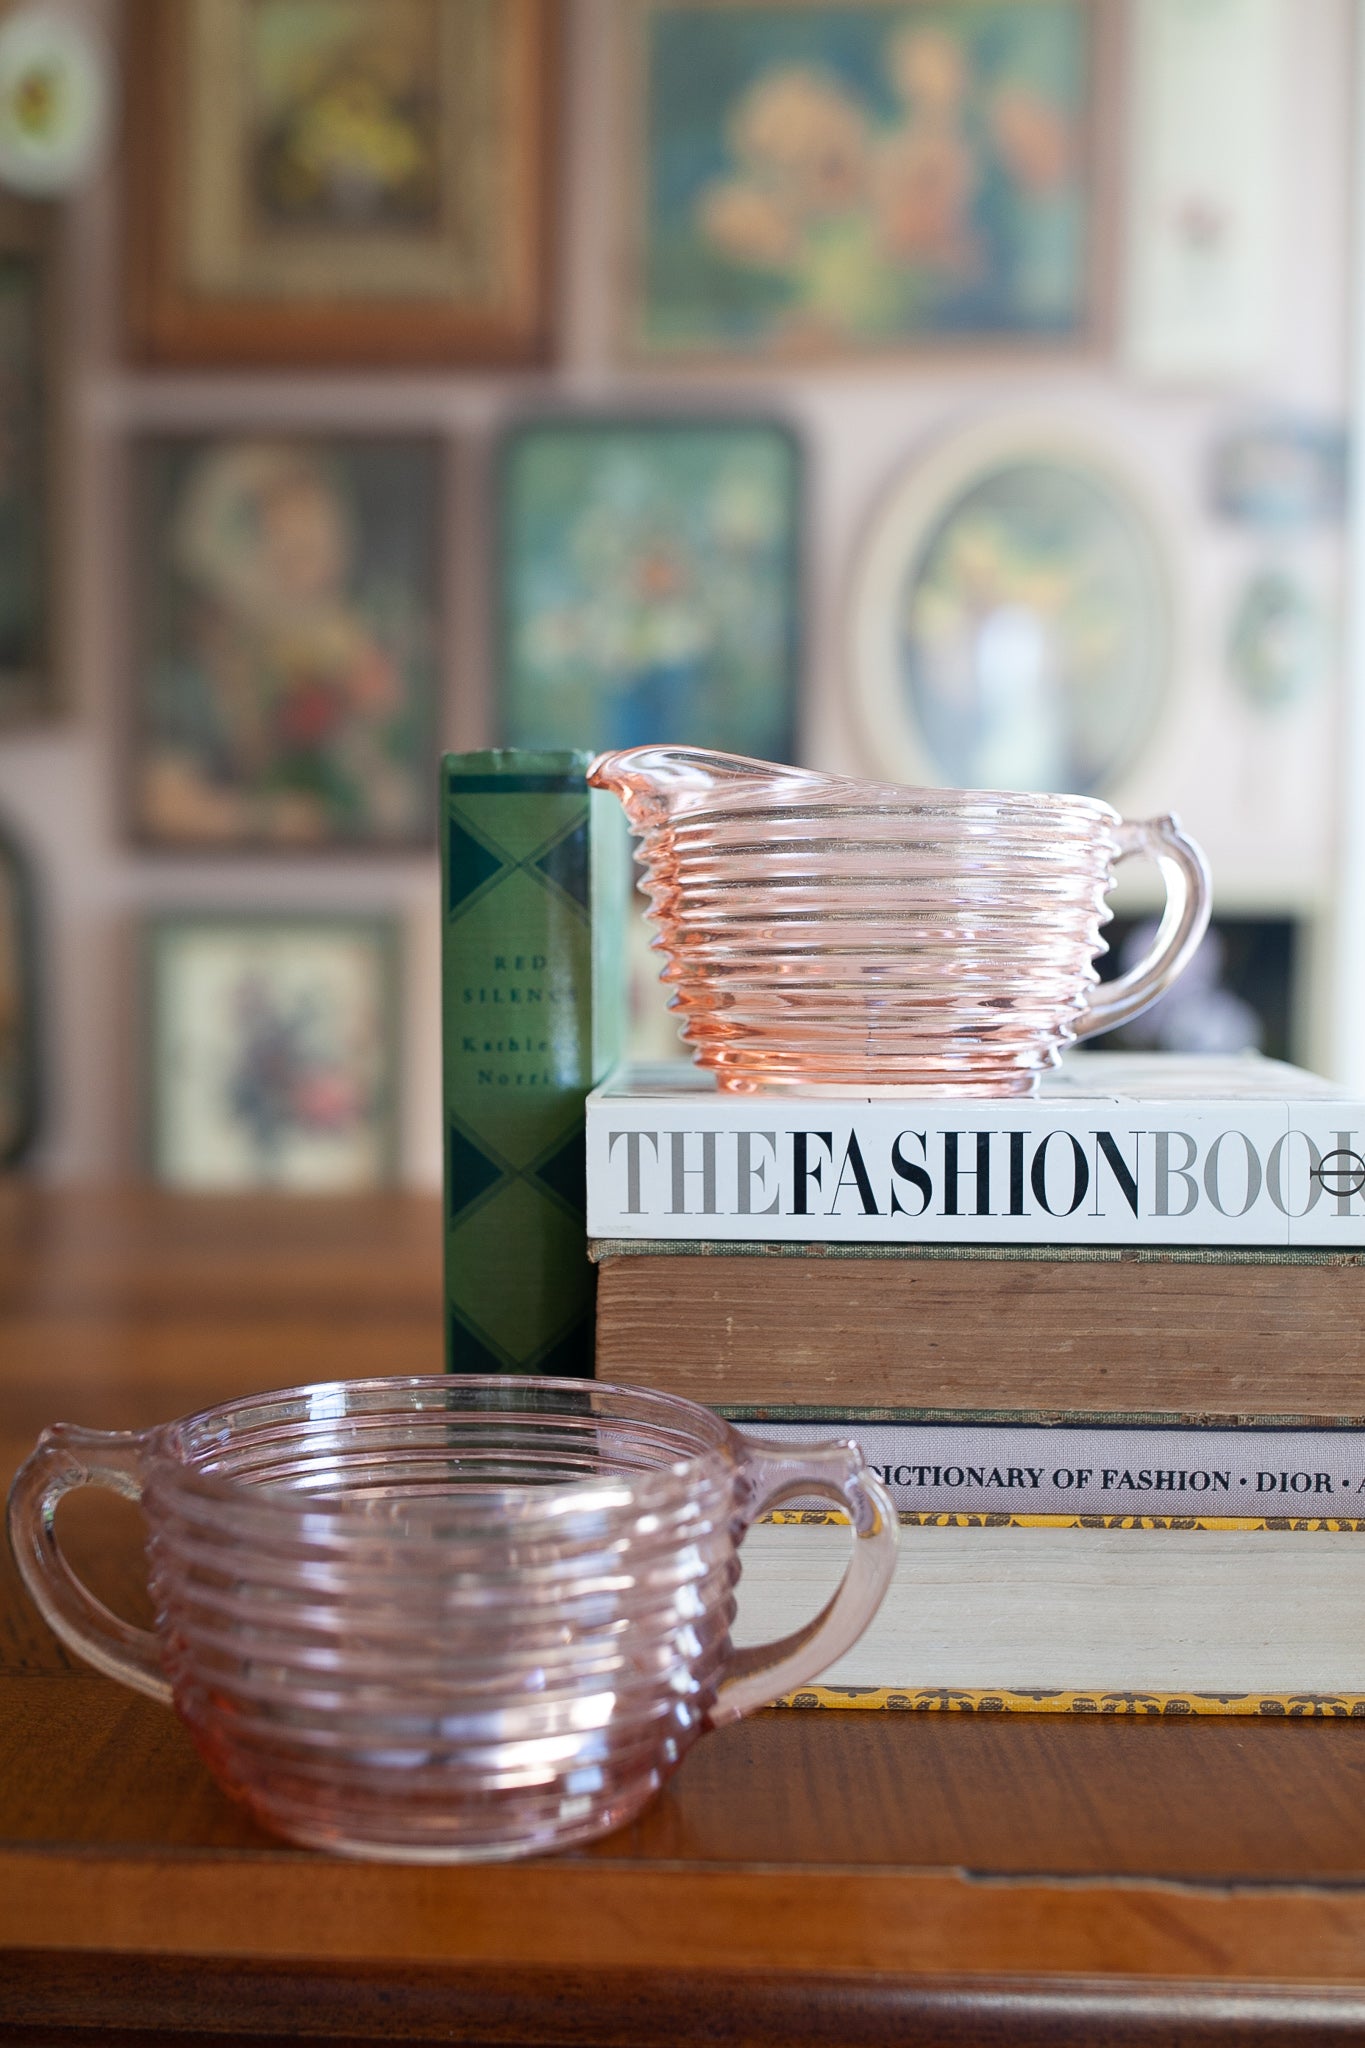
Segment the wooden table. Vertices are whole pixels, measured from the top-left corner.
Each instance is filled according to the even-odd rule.
[[[771,1713],[702,1742],[641,1821],[590,1851],[522,1866],[433,1870],[349,1863],[277,1846],[217,1792],[171,1713],[71,1661],[33,1614],[7,1562],[0,1592],[0,2039],[31,2044],[194,2040],[630,2044],[1078,2043],[1328,2043],[1365,2038],[1365,1729],[1349,1724]],[[420,1198],[322,1202],[183,1200],[137,1192],[59,1195],[0,1185],[0,1454],[12,1468],[46,1420],[139,1426],[247,1389],[357,1372],[438,1370],[440,1362],[438,1209]],[[130,1615],[139,1602],[136,1512],[105,1495],[64,1504],[64,1537],[77,1565]]]

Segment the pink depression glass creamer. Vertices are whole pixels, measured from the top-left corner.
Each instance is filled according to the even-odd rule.
[[[602,754],[589,769],[589,782],[618,794],[634,834],[682,1036],[727,1091],[783,1088],[825,1093],[1028,1095],[1071,1042],[1123,1024],[1158,998],[1186,966],[1207,927],[1211,888],[1204,856],[1171,816],[1129,823],[1103,801],[1077,796],[901,788],[688,748],[659,746]],[[1150,953],[1134,970],[1102,988],[1094,967],[1116,864],[1137,855],[1156,862],[1166,883],[1166,907]]]
[[[430,1863],[503,1858],[587,1841],[634,1816],[698,1736],[807,1683],[855,1642],[877,1609],[895,1566],[896,1511],[853,1443],[790,1447],[749,1437],[685,1399],[586,1381],[472,1375],[333,1382],[241,1399],[140,1434],[51,1427],[17,1475],[10,1497],[9,1534],[25,1585],[62,1641],[106,1674],[177,1708],[214,1776],[265,1825],[302,1844],[364,1856]],[[828,1606],[803,1629],[775,1644],[736,1651],[730,1640],[744,1531],[771,1503],[813,1493],[846,1511],[853,1530],[847,1574]],[[114,1617],[71,1573],[55,1537],[61,1495],[91,1483],[142,1501],[156,1634]]]

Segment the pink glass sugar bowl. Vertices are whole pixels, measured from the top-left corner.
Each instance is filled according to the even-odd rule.
[[[682,747],[657,746],[603,754],[589,768],[589,782],[618,794],[631,827],[683,1037],[725,1090],[792,1089],[810,1093],[1028,1095],[1069,1043],[1121,1025],[1157,999],[1188,964],[1207,926],[1212,895],[1204,856],[1171,816],[1131,823],[1093,797],[895,787]],[[1140,855],[1158,864],[1167,891],[1164,914],[1147,958],[1103,988],[1094,967],[1117,863]]]
[[[793,1447],[761,1442],[686,1400],[580,1380],[433,1376],[330,1383],[244,1398],[140,1434],[51,1427],[16,1476],[9,1504],[10,1539],[26,1586],[59,1638],[105,1674],[176,1707],[214,1776],[268,1828],[300,1844],[366,1857],[431,1863],[500,1859],[588,1841],[637,1814],[698,1736],[809,1682],[861,1635],[891,1581],[898,1536],[894,1507],[853,1444]],[[771,1503],[812,1494],[836,1504],[853,1523],[848,1569],[832,1600],[808,1626],[780,1642],[737,1651],[730,1638],[745,1530]],[[116,1618],[73,1576],[55,1536],[60,1496],[90,1483],[142,1501],[156,1633]]]

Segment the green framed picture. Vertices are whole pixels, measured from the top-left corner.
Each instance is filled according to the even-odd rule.
[[[1093,324],[1096,169],[1092,144],[1098,8],[1093,0],[682,0],[645,0],[628,14],[635,42],[633,103],[642,109],[634,164],[622,183],[632,207],[627,347],[646,356],[825,357],[926,346],[1076,344]]]
[[[524,422],[504,439],[498,472],[499,728],[505,743],[526,747],[607,749],[657,743],[683,743],[772,759],[788,759],[793,749],[798,663],[801,453],[789,428],[769,420],[574,416]]]
[[[186,912],[153,917],[143,936],[146,1151],[153,1176],[165,1184],[190,1189],[344,1192],[381,1186],[395,1179],[398,1161],[400,1060],[398,1042],[399,928],[393,917]]]
[[[130,800],[135,837],[163,848],[314,850],[325,848],[407,849],[428,841],[434,813],[436,676],[441,578],[442,450],[434,436],[209,434],[150,436],[137,450],[136,609]]]

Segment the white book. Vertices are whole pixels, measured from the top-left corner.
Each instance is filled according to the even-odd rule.
[[[1234,1059],[1073,1052],[1033,1099],[721,1094],[709,1075],[685,1063],[619,1070],[587,1098],[588,1236],[608,1240],[828,1242],[894,1245],[1102,1245],[1350,1248],[1365,1245],[1365,1104],[1301,1069],[1251,1054]]]
[[[1078,1692],[1098,1711],[1120,1711],[1130,1697],[1183,1698],[1193,1710],[1267,1711],[1263,1703],[1331,1699],[1337,1711],[1365,1711],[1365,1532],[1126,1528],[969,1527],[904,1525],[896,1573],[881,1608],[858,1644],[813,1682],[812,1703],[839,1704],[840,1687],[894,1694],[881,1704],[953,1704],[951,1695],[994,1695],[998,1704],[1072,1706]],[[851,1539],[847,1526],[765,1523],[748,1531],[742,1546],[735,1641],[748,1646],[782,1637],[813,1620],[839,1580]],[[1053,1694],[1046,1702],[1008,1695]]]
[[[1113,1419],[1033,1424],[996,1417],[955,1418],[807,1415],[798,1420],[740,1417],[736,1426],[764,1438],[798,1445],[852,1438],[902,1514],[963,1513],[1038,1516],[1138,1516],[1220,1518],[1365,1518],[1365,1430],[1359,1427],[1158,1425]],[[798,1505],[818,1509],[829,1503],[813,1498]]]

